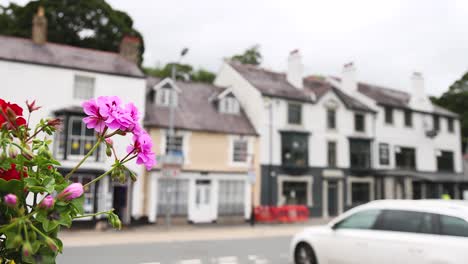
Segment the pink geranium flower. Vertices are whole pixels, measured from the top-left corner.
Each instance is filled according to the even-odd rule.
[[[104,117],[106,125],[111,129],[120,129],[121,125],[120,121],[121,117],[123,111],[121,107],[121,99],[116,96],[101,96],[97,98],[97,103],[99,107],[99,114]]]
[[[4,201],[7,206],[11,207],[15,207],[17,204],[17,196],[13,194],[10,193],[10,194],[5,195],[4,197]]]
[[[95,99],[91,99],[91,100],[84,102],[82,105],[84,111],[88,116],[83,119],[83,121],[87,126],[87,128],[91,129],[95,129],[97,132],[102,133],[106,127],[106,122],[105,124],[106,119],[101,115],[99,109],[100,109]]]
[[[155,154],[152,150],[152,145],[153,145],[151,137],[147,133],[145,130],[139,129],[137,133],[134,132],[133,141],[135,142],[126,149],[128,153],[137,153],[137,159],[136,164],[144,164],[147,170],[152,170],[151,169],[156,163]]]

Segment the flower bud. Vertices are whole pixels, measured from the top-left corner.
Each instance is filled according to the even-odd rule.
[[[113,144],[113,140],[110,138],[106,138],[105,140],[106,144],[112,146]]]
[[[106,148],[106,155],[109,157],[113,156],[112,155],[112,151],[110,147],[108,145]]]
[[[36,101],[37,100],[35,100],[30,103],[29,104],[28,100],[26,100],[26,104],[28,108],[28,110],[30,113],[37,110],[41,108],[41,106],[37,106],[35,105]]]
[[[22,252],[24,257],[28,257],[31,256],[32,252],[32,248],[30,243],[29,242],[25,242],[23,245]]]
[[[22,236],[20,235],[16,235],[13,239],[13,243],[14,247],[18,247],[21,246],[21,245],[23,242]]]
[[[84,191],[83,186],[81,183],[72,183],[63,190],[57,197],[57,199],[61,200],[63,199],[69,201],[79,197],[83,194]]]
[[[48,210],[53,208],[55,202],[53,197],[50,194],[43,199],[39,205],[39,207],[43,209],[47,209]]]
[[[18,152],[16,148],[12,147],[11,147],[8,149],[9,157],[15,159],[18,154]]]
[[[8,119],[11,123],[15,124],[17,116],[15,112],[9,107],[7,107],[6,112]]]
[[[47,121],[47,125],[52,127],[56,129],[58,129],[60,126],[62,122],[61,119],[57,118],[53,119],[51,119]]]
[[[10,193],[10,194],[5,195],[4,197],[4,201],[7,206],[12,208],[15,207],[16,207],[17,203],[17,196],[13,194]]]
[[[33,158],[34,157],[32,152],[28,150],[23,150],[21,154],[28,160],[32,160]]]
[[[58,247],[55,241],[52,239],[48,237],[47,236],[45,243],[46,241],[46,243],[51,250],[55,252],[58,250]]]

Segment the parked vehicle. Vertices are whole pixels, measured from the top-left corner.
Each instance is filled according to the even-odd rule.
[[[304,263],[315,264],[392,264],[397,263],[426,264],[453,264],[468,263],[468,201],[418,200],[383,200],[381,201],[374,201],[350,210],[332,221],[327,225],[307,228],[293,237],[290,250],[293,263],[300,264]]]

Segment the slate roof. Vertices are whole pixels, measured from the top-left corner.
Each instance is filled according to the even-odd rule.
[[[64,68],[76,69],[101,73],[143,78],[144,75],[137,65],[123,58],[117,53],[88,49],[53,43],[46,43],[42,45],[35,44],[29,39],[4,36],[0,36],[0,60],[6,60]]]
[[[363,94],[372,99],[377,103],[383,105],[391,106],[392,107],[410,109],[409,103],[411,95],[406,92],[398,90],[371,84],[360,82],[358,84],[358,91]],[[440,115],[456,118],[459,118],[458,114],[457,114],[439,106],[433,104],[433,112]],[[331,77],[337,81],[341,81],[341,79],[336,77]]]
[[[232,134],[245,135],[256,135],[258,134],[242,109],[239,115],[233,114],[220,113],[215,102],[209,100],[213,95],[225,89],[210,84],[193,82],[187,82],[177,81],[176,84],[181,91],[178,95],[178,105],[174,113],[174,124],[176,129],[180,129]],[[150,99],[154,96],[152,88],[162,80],[158,78],[148,77],[147,82],[148,100],[146,104],[145,126],[152,127],[162,127],[167,128],[169,125],[169,107],[159,106]]]
[[[348,95],[339,89],[333,86],[322,77],[316,76],[310,76],[304,79],[304,88],[306,91],[313,92],[318,100],[322,97],[329,92],[334,92],[338,98],[342,101],[346,108],[359,111],[374,112],[371,108],[357,99],[353,97]]]
[[[240,74],[253,86],[259,90],[263,95],[288,99],[309,102],[313,102],[309,94],[302,90],[298,89],[293,86],[288,82],[284,73],[280,73],[271,71],[252,65],[246,65],[235,62],[228,62],[230,66],[236,70]]]
[[[322,78],[314,76],[310,76],[304,79],[304,89],[297,89],[288,82],[285,73],[280,73],[271,71],[252,65],[245,65],[234,62],[228,62],[231,67],[232,67],[248,81],[253,86],[259,90],[263,95],[277,97],[314,103],[313,96],[314,96],[318,99],[328,92],[333,91],[343,102],[347,108],[355,110],[373,112],[373,110],[358,100],[344,93],[335,87],[332,86]]]

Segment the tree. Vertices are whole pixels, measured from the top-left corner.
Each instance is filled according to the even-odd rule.
[[[191,65],[187,64],[175,64],[177,76],[176,77],[177,80],[190,80],[198,82],[211,83],[213,82],[216,76],[215,74],[209,71],[203,69],[199,69],[195,71]],[[149,67],[144,67],[144,71],[147,75],[161,78],[172,77],[172,67],[175,63],[169,63],[162,67],[157,67],[159,66],[153,68]]]
[[[262,56],[260,52],[260,46],[258,45],[254,45],[246,50],[243,54],[237,55],[232,56],[230,60],[237,61],[243,64],[260,65],[262,61]]]
[[[460,115],[461,133],[463,145],[463,151],[468,143],[468,79],[468,71],[460,79],[456,81],[450,86],[448,91],[443,94],[438,99],[437,97],[431,98],[434,103],[438,105],[448,109]]]
[[[58,43],[81,47],[107,51],[118,52],[120,43],[123,36],[129,35],[141,38],[140,62],[144,51],[144,43],[142,35],[133,27],[133,21],[131,17],[124,12],[114,9],[104,0],[88,0],[84,1],[72,0],[42,0],[30,2],[24,6],[22,6],[12,3],[8,6],[0,6],[0,34],[26,38],[31,37],[32,23],[32,19],[39,6],[45,7],[45,15],[48,21],[48,41]]]

